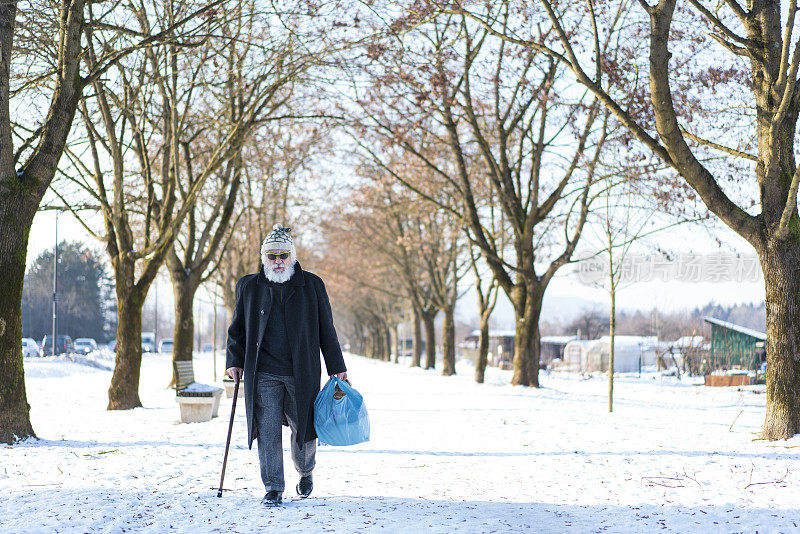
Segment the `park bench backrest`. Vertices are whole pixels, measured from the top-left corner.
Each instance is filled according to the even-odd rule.
[[[195,381],[193,370],[193,363],[190,359],[185,361],[174,361],[173,364],[175,372],[175,386],[176,392],[181,392],[192,383]]]

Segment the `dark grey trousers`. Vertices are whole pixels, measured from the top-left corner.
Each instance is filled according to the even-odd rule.
[[[296,469],[301,476],[310,475],[315,465],[316,440],[305,443],[301,451],[296,439],[297,423],[294,378],[257,372],[254,403],[256,424],[258,432],[258,450],[262,480],[267,491],[275,490],[283,492],[285,488],[282,439],[282,421],[285,414],[291,430],[291,454]]]

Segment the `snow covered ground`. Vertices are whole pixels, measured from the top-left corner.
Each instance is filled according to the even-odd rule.
[[[171,366],[168,355],[144,355],[140,392],[144,408],[122,412],[105,411],[111,371],[63,360],[31,359],[24,361],[32,421],[39,439],[0,448],[0,533],[99,532],[441,532],[749,532],[800,532],[800,436],[779,443],[756,440],[764,414],[764,387],[708,388],[657,376],[618,378],[614,414],[607,413],[606,378],[583,379],[575,375],[543,374],[540,390],[508,386],[509,372],[490,369],[486,385],[474,384],[469,364],[460,363],[455,377],[350,355],[347,360],[353,385],[365,396],[371,419],[372,441],[348,448],[319,447],[313,497],[300,501],[288,490],[282,508],[268,509],[258,503],[263,494],[256,453],[245,446],[244,403],[238,403],[223,498],[216,498],[231,400],[223,399],[219,417],[207,423],[181,424],[173,390],[167,389]],[[199,381],[212,382],[211,354],[197,354],[194,369]],[[284,438],[288,489],[298,480],[288,456],[288,434]]]

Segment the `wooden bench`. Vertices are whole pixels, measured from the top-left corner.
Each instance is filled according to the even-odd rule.
[[[181,422],[186,423],[208,421],[217,416],[223,388],[202,384],[195,382],[192,361],[177,361],[173,363],[176,381],[175,387],[176,391],[176,402],[180,404],[181,416]]]

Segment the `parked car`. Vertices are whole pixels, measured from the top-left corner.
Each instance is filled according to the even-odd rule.
[[[212,352],[213,348],[212,344],[208,343],[204,344],[203,345],[201,351],[205,353]]]
[[[92,338],[77,338],[74,343],[75,351],[80,354],[87,354],[94,351],[98,349],[96,341]]]
[[[36,357],[40,355],[40,347],[34,339],[30,338],[22,338],[22,351],[23,357]]]
[[[173,348],[174,342],[172,338],[165,338],[160,340],[158,348],[158,353],[173,353]]]
[[[55,354],[70,353],[74,352],[74,347],[73,342],[70,336],[62,334],[58,334],[56,338]],[[53,355],[52,335],[45,335],[43,339],[40,351],[41,356]]]
[[[141,336],[141,340],[142,352],[154,352],[156,349],[155,334],[152,332],[142,332]]]

